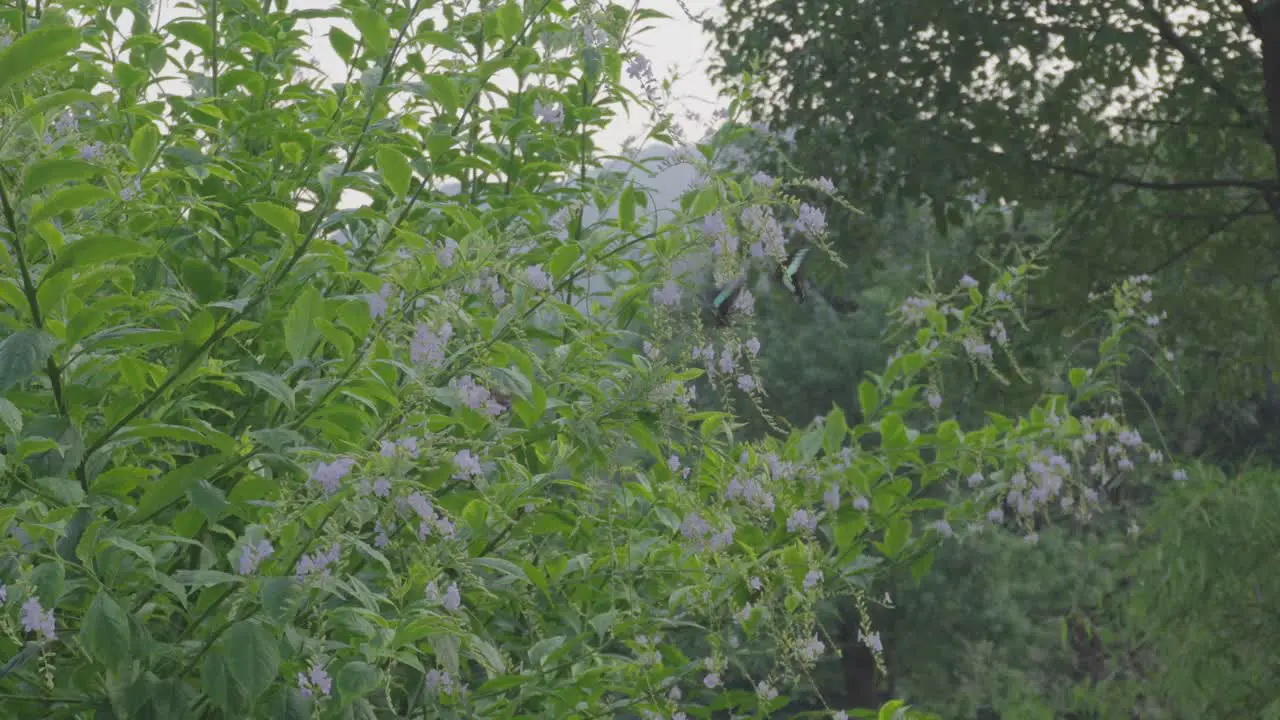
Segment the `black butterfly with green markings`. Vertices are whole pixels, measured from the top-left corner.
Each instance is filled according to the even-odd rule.
[[[800,303],[804,303],[806,292],[803,279],[800,272],[804,260],[809,252],[809,248],[805,247],[793,251],[788,257],[786,264],[780,267],[781,280],[788,291],[794,295]]]
[[[726,327],[729,323],[729,316],[745,284],[746,278],[745,274],[727,284],[724,288],[720,289],[712,303],[712,309],[719,325]]]

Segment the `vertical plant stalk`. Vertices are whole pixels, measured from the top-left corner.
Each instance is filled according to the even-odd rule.
[[[23,284],[23,294],[27,301],[32,318],[32,324],[38,330],[44,330],[44,323],[37,296],[37,287],[30,273],[22,246],[22,240],[15,214],[2,178],[0,181],[0,207],[13,238],[13,247]],[[71,424],[71,418],[65,395],[60,371],[56,361],[51,355],[46,360],[45,368],[58,413]],[[76,468],[76,476],[84,490],[88,489],[87,474],[83,460]]]

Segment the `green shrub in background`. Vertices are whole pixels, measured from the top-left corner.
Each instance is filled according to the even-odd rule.
[[[591,136],[626,98],[621,71],[650,76],[625,39],[652,14],[542,0],[495,3],[477,11],[449,3],[347,3],[320,10],[225,0],[154,27],[147,7],[88,1],[3,10],[0,58],[0,293],[4,559],[0,566],[0,699],[8,717],[711,717],[714,711],[771,713],[814,687],[809,671],[832,650],[814,610],[822,600],[850,598],[862,609],[860,638],[879,655],[880,640],[866,613],[871,582],[897,565],[922,563],[936,543],[998,508],[1021,469],[1058,458],[1034,483],[1051,489],[1014,523],[1025,530],[1050,501],[1083,510],[1093,501],[1082,434],[1125,437],[1121,418],[1076,418],[1066,395],[1048,396],[1024,419],[995,416],[972,428],[948,420],[930,371],[950,357],[993,372],[1001,357],[985,336],[1014,306],[1029,267],[1012,268],[986,285],[910,298],[901,310],[907,338],[881,373],[857,384],[857,423],[838,408],[804,429],[743,443],[733,413],[691,408],[687,383],[705,374],[722,390],[761,400],[752,365],[750,302],[740,302],[728,327],[690,335],[669,265],[718,245],[721,279],[770,262],[753,254],[742,215],[799,210],[807,224],[787,234],[822,239],[822,210],[715,174],[688,195],[676,220],[642,228],[637,189],[581,182],[571,194],[552,184],[595,163]],[[305,75],[303,19],[341,19],[327,39],[348,67],[348,81],[327,87]],[[923,494],[980,474],[985,485],[975,500],[951,503]],[[636,352],[640,327],[657,347],[697,341],[697,362]],[[581,278],[606,271],[624,277],[607,304],[587,296]],[[581,207],[618,205],[617,219],[583,227]],[[1143,443],[1095,459],[1120,475]],[[1080,372],[1073,391],[1112,393],[1104,375]],[[462,185],[459,197],[437,190],[450,179]],[[907,712],[896,702],[877,713],[886,718]],[[645,461],[618,460],[638,446]]]

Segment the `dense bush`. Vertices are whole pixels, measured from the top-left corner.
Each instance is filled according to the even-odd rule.
[[[154,27],[146,7],[103,2],[55,3],[0,12],[0,208],[3,212],[0,414],[5,429],[0,694],[8,717],[710,717],[715,710],[770,713],[813,686],[808,672],[830,649],[814,608],[825,599],[850,598],[861,609],[860,640],[880,653],[866,589],[893,566],[924,563],[935,544],[1010,501],[1010,526],[1027,533],[1049,505],[1086,513],[1096,497],[1086,466],[1122,476],[1147,450],[1118,417],[1077,418],[1067,395],[1047,395],[1025,419],[994,416],[971,428],[949,420],[931,372],[948,359],[966,358],[975,371],[997,372],[1000,345],[986,338],[1014,309],[1030,265],[907,300],[900,313],[905,340],[882,371],[857,384],[857,423],[837,408],[806,428],[744,443],[733,413],[694,408],[688,383],[700,377],[760,404],[749,292],[740,292],[724,328],[702,330],[669,273],[673,263],[711,247],[719,284],[785,260],[786,243],[823,242],[824,216],[774,182],[708,174],[671,221],[640,217],[644,196],[628,183],[590,181],[594,132],[628,99],[651,107],[660,100],[650,67],[625,41],[652,14],[611,6],[509,1],[473,11],[453,4],[349,2],[320,11],[226,0]],[[348,67],[348,81],[329,86],[306,75],[302,19],[339,19],[328,40]],[[1101,372],[1071,371],[1074,397],[1114,394],[1109,368],[1132,321],[1119,313]],[[930,489],[964,482],[982,487],[974,500],[943,502]],[[583,225],[582,207],[616,205],[618,219]],[[607,273],[617,282],[602,298],[585,279]],[[680,156],[706,170],[713,145]],[[623,65],[647,90],[641,99],[622,84]],[[1083,442],[1088,433],[1113,440],[1110,453]]]

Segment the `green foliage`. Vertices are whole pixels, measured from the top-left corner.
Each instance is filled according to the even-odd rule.
[[[1276,334],[1270,331],[1279,303],[1271,257],[1276,215],[1278,80],[1264,76],[1264,55],[1280,53],[1280,14],[1271,3],[1205,1],[1170,5],[1150,1],[1073,3],[1046,2],[774,3],[757,0],[729,0],[715,30],[724,80],[750,72],[762,90],[751,99],[756,118],[795,135],[788,159],[809,175],[827,175],[881,219],[903,205],[920,206],[944,234],[970,225],[973,202],[998,204],[1010,227],[987,233],[983,243],[1002,251],[1031,237],[1046,237],[1045,216],[1058,233],[1043,261],[1053,269],[1033,290],[1028,314],[1036,319],[1033,345],[1053,358],[1089,339],[1087,297],[1126,276],[1152,274],[1158,281],[1159,321],[1176,356],[1178,381],[1197,380],[1197,393],[1181,399],[1140,374],[1134,380],[1180,450],[1232,458],[1246,448],[1274,453]],[[848,240],[869,256],[877,252],[856,229]]]
[[[921,294],[901,314],[902,342],[859,397],[873,398],[857,417],[836,408],[807,426],[745,442],[734,412],[691,408],[691,381],[703,376],[725,398],[763,399],[750,368],[751,304],[735,303],[734,322],[708,334],[679,303],[669,268],[721,243],[714,270],[718,283],[778,260],[725,242],[712,217],[742,226],[784,207],[809,224],[795,231],[829,252],[819,210],[788,194],[712,172],[669,222],[634,223],[630,185],[586,178],[596,153],[590,137],[629,96],[620,83],[627,31],[644,16],[618,5],[506,4],[472,12],[450,3],[428,19],[426,3],[344,4],[322,12],[228,1],[154,28],[147,16],[84,2],[0,14],[13,43],[0,60],[16,73],[0,103],[0,168],[0,280],[0,390],[4,391],[0,577],[0,694],[8,717],[551,717],[782,712],[799,693],[820,694],[809,673],[826,652],[818,606],[852,600],[863,640],[883,665],[868,609],[868,588],[896,567],[925,559],[944,534],[1000,504],[1009,479],[1038,452],[1069,453],[1122,475],[1121,458],[1077,447],[1086,432],[1124,432],[1122,420],[1078,418],[1065,395],[1045,395],[1025,417],[994,416],[964,428],[925,409],[932,373],[949,360],[997,374],[999,360],[980,339],[1014,310],[1034,267],[1023,262],[1001,271],[991,287]],[[301,21],[321,16],[350,21],[360,38],[331,34],[350,80],[327,87],[306,77]],[[987,493],[952,505],[929,496],[978,471],[992,475]],[[63,48],[49,29],[73,16],[77,53],[13,55],[38,39]],[[1090,505],[1088,475],[1062,471],[1053,497]],[[1126,319],[1120,315],[1098,376],[1124,362]],[[620,206],[619,221],[583,222],[585,203]],[[683,355],[636,351],[637,339],[660,348],[702,347],[698,368]],[[880,719],[913,715],[898,701],[875,711]],[[589,277],[618,277],[612,289],[593,292]],[[519,91],[498,91],[498,76],[514,77]],[[185,80],[181,93],[159,82],[166,76]]]

